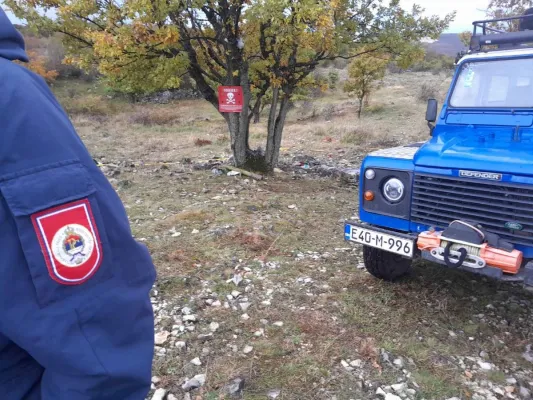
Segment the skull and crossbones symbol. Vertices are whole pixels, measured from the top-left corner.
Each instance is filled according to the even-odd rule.
[[[226,100],[227,104],[236,104],[236,101],[234,93],[231,93],[231,92],[227,94],[227,98]]]

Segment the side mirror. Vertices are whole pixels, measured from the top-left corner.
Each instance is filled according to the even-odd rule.
[[[425,118],[428,123],[433,123],[436,121],[437,117],[438,108],[438,104],[437,100],[433,99],[428,99],[426,114],[426,118]]]

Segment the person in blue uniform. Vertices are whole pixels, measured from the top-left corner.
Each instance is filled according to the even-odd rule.
[[[27,61],[23,39],[0,8],[0,399],[5,400],[144,400],[150,388],[154,340],[153,314],[149,293],[155,279],[155,270],[148,250],[133,239],[124,207],[110,184],[96,165],[59,104],[43,80],[14,61]]]

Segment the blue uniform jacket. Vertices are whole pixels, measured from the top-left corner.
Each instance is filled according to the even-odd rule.
[[[149,391],[153,350],[153,313],[148,295],[155,278],[155,270],[147,250],[133,239],[123,205],[114,190],[94,162],[64,112],[43,80],[13,60],[26,60],[23,39],[0,9],[0,399],[5,400],[143,400]]]

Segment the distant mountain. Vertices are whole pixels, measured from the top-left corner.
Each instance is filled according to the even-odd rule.
[[[423,43],[425,48],[429,51],[439,54],[455,57],[459,51],[468,50],[461,42],[457,33],[445,33],[440,36],[438,40],[429,42],[429,41]]]

